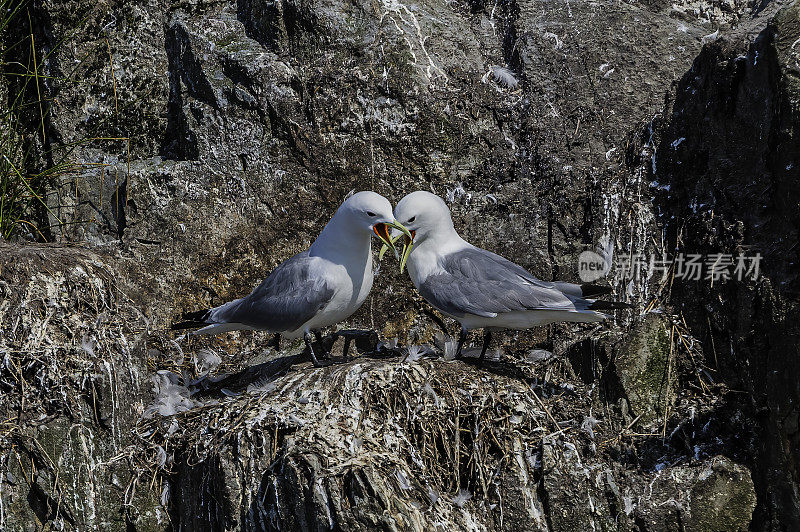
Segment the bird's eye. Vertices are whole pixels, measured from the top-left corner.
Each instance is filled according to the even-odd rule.
[[[407,223],[411,223],[415,221],[416,216],[414,216],[409,219],[408,219]]]
[[[376,215],[375,213],[371,211],[367,211],[366,214],[371,217],[375,217]]]

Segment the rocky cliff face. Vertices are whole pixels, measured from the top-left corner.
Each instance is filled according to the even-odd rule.
[[[2,88],[32,154],[29,172],[48,167],[64,155],[76,166],[48,182],[47,209],[37,213],[43,235],[57,244],[0,243],[0,472],[0,529],[208,530],[267,529],[783,530],[799,527],[797,346],[800,21],[798,2],[488,2],[191,1],[178,2],[25,2],[30,24],[10,25],[3,36],[7,64],[30,64],[31,49],[10,45],[33,37],[44,77],[37,86],[48,112],[9,103],[22,88],[10,69]],[[607,281],[638,307],[597,328],[565,325],[505,336],[502,358],[485,368],[438,358],[446,338],[433,341],[437,318],[388,259],[368,302],[344,327],[378,330],[381,341],[361,339],[358,359],[329,368],[313,369],[297,345],[274,346],[260,333],[177,341],[166,326],[184,309],[218,304],[247,292],[283,259],[308,245],[346,193],[371,188],[395,201],[411,190],[430,189],[447,199],[463,237],[525,265],[540,278],[576,280],[577,254],[602,242],[617,255],[760,252],[764,259],[758,280],[685,281],[612,270]],[[31,84],[22,96],[36,102]]]
[[[683,248],[709,253],[721,249],[734,255],[746,250],[764,255],[763,274],[759,283],[729,283],[715,287],[674,286],[671,300],[682,308],[688,321],[695,323],[694,331],[716,355],[714,365],[729,387],[744,391],[748,400],[735,401],[753,420],[754,446],[751,457],[756,483],[770,487],[754,519],[766,528],[795,527],[800,517],[795,494],[798,478],[797,376],[800,369],[796,355],[800,331],[797,324],[798,278],[798,230],[800,131],[800,94],[798,88],[800,9],[797,2],[778,13],[751,41],[720,41],[705,47],[678,85],[674,100],[670,102],[659,153],[659,179],[672,184],[668,193],[659,193],[657,201],[663,209],[663,217],[675,220],[666,224],[670,239],[680,241]],[[686,146],[669,147],[669,139],[685,137]],[[721,417],[716,422],[724,432],[733,428]]]

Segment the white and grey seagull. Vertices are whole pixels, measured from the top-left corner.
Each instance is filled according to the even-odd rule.
[[[313,350],[311,334],[344,320],[358,310],[371,290],[374,275],[371,248],[371,237],[375,235],[394,250],[389,234],[390,226],[409,236],[409,232],[394,220],[391,205],[387,199],[375,192],[366,191],[355,194],[345,200],[308,250],[299,253],[277,266],[267,278],[247,296],[216,307],[184,314],[184,322],[173,324],[172,329],[200,328],[192,334],[210,334],[236,330],[262,330],[279,333],[288,339],[303,336],[315,366],[322,365]]]
[[[537,279],[524,268],[496,254],[474,246],[460,237],[455,229],[449,208],[441,198],[429,192],[417,191],[406,196],[395,206],[394,215],[411,234],[406,236],[401,261],[401,273],[406,265],[413,284],[431,305],[460,322],[461,328],[457,350],[459,357],[469,329],[485,329],[480,359],[483,360],[490,341],[492,329],[524,329],[560,321],[575,322],[598,322],[610,316],[598,311],[630,307],[624,303],[595,300],[591,297],[608,293],[610,289],[594,285],[580,285],[563,282],[548,282]]]

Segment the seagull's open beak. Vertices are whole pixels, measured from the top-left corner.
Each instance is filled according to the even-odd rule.
[[[398,231],[396,232],[398,233],[390,235],[390,240],[392,244],[396,243],[404,234]],[[385,242],[381,247],[379,254],[379,260],[380,262],[387,251],[388,251],[389,247]],[[399,254],[394,246],[392,246],[396,259],[399,260],[400,258]],[[392,233],[396,233],[393,230]]]
[[[409,238],[411,237],[409,231],[401,224],[395,221],[396,222],[382,223],[376,223],[373,227],[373,231],[383,243],[382,247],[379,254],[379,260],[381,260],[385,252],[388,248],[392,249],[397,258],[398,254],[394,244],[400,236],[405,235]],[[400,235],[392,238],[389,233],[389,226],[400,231]]]
[[[413,245],[413,241],[415,236],[415,231],[411,230],[409,234],[404,234],[404,247],[400,261],[400,270],[402,274],[404,270]]]

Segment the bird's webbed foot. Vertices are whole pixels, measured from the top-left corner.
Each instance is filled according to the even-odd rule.
[[[484,333],[483,344],[481,353],[479,359],[479,365],[484,366],[486,361],[486,356],[487,349],[490,343],[492,334],[490,330],[486,329]]]
[[[329,358],[319,359],[312,350],[311,355],[312,362],[315,367],[327,367],[332,365],[336,362]]]

